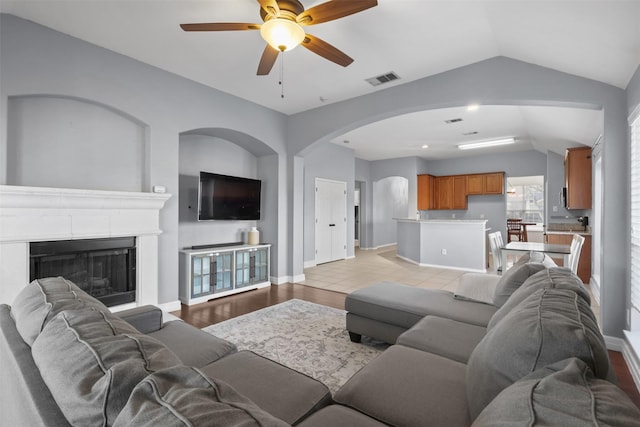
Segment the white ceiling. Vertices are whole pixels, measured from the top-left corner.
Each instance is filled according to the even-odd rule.
[[[492,1],[470,0],[379,0],[377,7],[334,21],[307,27],[307,31],[340,49],[356,60],[347,68],[340,67],[301,47],[281,56],[269,76],[256,76],[257,65],[265,44],[257,31],[211,32],[183,32],[178,24],[197,22],[261,22],[258,3],[254,0],[0,0],[0,11],[24,18],[286,114],[292,114],[425,77],[496,56],[505,56],[625,88],[640,62],[640,0],[592,0],[512,0]],[[411,114],[371,124],[334,140],[341,145],[346,138],[358,157],[373,159],[419,155],[428,158],[456,157],[460,152],[443,147],[466,140],[486,139],[498,136],[516,136],[520,141],[513,149],[532,148],[562,152],[565,146],[591,145],[602,131],[601,112],[531,107],[482,106],[478,111],[468,112],[464,109],[450,109]],[[374,88],[364,79],[395,71],[402,79]],[[284,60],[284,99],[278,83],[282,56]],[[453,116],[465,118],[460,124],[444,126],[442,120]],[[306,8],[322,3],[314,0],[301,0]],[[479,131],[475,137],[461,136],[462,132]],[[425,143],[431,146],[426,151],[414,148]]]

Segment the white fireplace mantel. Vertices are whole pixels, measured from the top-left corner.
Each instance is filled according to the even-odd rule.
[[[137,256],[137,292],[136,305],[157,304],[158,260],[157,238],[161,231],[159,224],[159,212],[171,195],[151,193],[33,187],[0,185],[0,303],[10,304],[22,287],[29,283],[29,243],[37,241],[68,240],[132,236],[136,236]]]

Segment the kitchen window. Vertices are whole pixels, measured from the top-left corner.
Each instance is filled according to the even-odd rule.
[[[523,177],[507,177],[507,218],[521,218],[524,222],[540,224],[544,223],[544,176],[527,176]]]

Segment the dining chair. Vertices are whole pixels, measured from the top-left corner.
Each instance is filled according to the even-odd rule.
[[[510,242],[513,240],[513,237],[518,237],[518,241],[523,241],[524,239],[523,227],[522,223],[522,219],[518,219],[508,218],[507,221],[507,241]]]
[[[578,265],[581,251],[582,247],[584,243],[585,239],[584,237],[577,234],[574,234],[572,239],[570,252],[568,262],[569,265],[565,266],[568,268],[575,274],[577,274]]]
[[[488,233],[489,243],[493,261],[492,263],[493,269],[497,274],[501,274],[502,270],[502,258],[501,249],[502,245],[500,242],[502,241],[502,237],[500,232]]]

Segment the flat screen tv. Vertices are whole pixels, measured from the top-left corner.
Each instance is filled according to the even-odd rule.
[[[200,172],[199,191],[198,220],[260,220],[261,193],[261,180],[223,175],[205,172]]]

